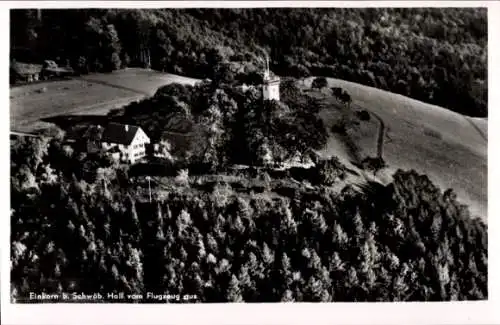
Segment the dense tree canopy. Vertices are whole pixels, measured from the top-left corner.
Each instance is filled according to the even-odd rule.
[[[74,173],[70,177],[61,158],[79,160],[66,150],[59,140],[18,142],[12,149],[12,210],[11,214],[12,296],[20,302],[32,291],[55,293],[70,292],[103,294],[102,301],[114,301],[106,293],[142,294],[145,302],[156,302],[146,293],[196,296],[198,302],[361,301],[409,301],[474,300],[487,298],[487,228],[480,220],[471,218],[466,207],[459,205],[452,190],[442,192],[426,177],[413,172],[398,171],[389,185],[368,184],[359,191],[347,186],[339,195],[320,185],[312,191],[302,190],[275,198],[264,196],[241,196],[227,186],[218,186],[209,194],[173,191],[163,198],[150,202],[138,196],[134,187],[123,186],[127,177],[100,164],[96,170],[94,179],[85,180]],[[23,159],[25,150],[34,153],[32,161]]]
[[[12,49],[31,49],[40,58],[68,59],[83,70],[113,70],[129,63],[145,65],[149,63],[156,69],[202,78],[233,78],[221,63],[247,62],[243,65],[250,70],[262,65],[263,51],[270,53],[272,69],[279,74],[300,77],[311,75],[329,76],[369,85],[399,93],[473,116],[487,116],[487,17],[485,8],[382,8],[274,9],[201,9],[177,10],[171,9],[137,10],[99,9],[91,10],[42,10],[39,21],[35,10],[12,10],[11,15]],[[15,56],[22,60],[21,51],[14,51]]]

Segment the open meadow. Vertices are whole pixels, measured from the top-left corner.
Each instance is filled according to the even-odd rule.
[[[41,119],[65,114],[87,114],[106,115],[110,110],[124,106],[131,102],[153,94],[160,87],[166,84],[177,82],[187,84],[193,84],[198,80],[142,69],[126,69],[107,74],[102,73],[89,75],[68,80],[63,80],[44,82],[10,88],[10,120],[11,130],[29,132],[48,126],[48,124],[40,121]]]
[[[321,152],[325,155],[337,155],[345,161],[359,163],[357,160],[376,155],[376,145],[379,123],[374,117],[375,114],[383,120],[386,126],[383,145],[383,157],[388,166],[378,177],[383,181],[389,181],[389,177],[397,168],[410,169],[429,175],[430,179],[443,189],[453,188],[461,201],[469,206],[473,215],[482,216],[486,221],[487,209],[487,120],[470,118],[457,113],[396,94],[350,82],[329,78],[327,87],[341,87],[349,93],[353,100],[350,112],[340,105],[325,88],[317,97],[321,100],[323,108],[320,114],[328,130],[341,119],[348,116],[352,119],[355,111],[364,110],[370,112],[371,117],[369,121],[360,121],[359,125],[348,124],[346,136],[331,132],[327,147]],[[309,87],[313,78],[305,79],[303,85]]]
[[[150,96],[154,94],[158,88],[164,85],[172,83],[179,83],[189,85],[193,85],[201,80],[172,74],[164,73],[152,70],[137,68],[126,68],[128,69],[112,72],[114,73],[98,73],[81,77],[82,79],[90,82],[97,83],[134,92]]]

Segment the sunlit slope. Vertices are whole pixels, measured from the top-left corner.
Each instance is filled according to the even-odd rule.
[[[487,212],[487,120],[469,118],[445,109],[382,90],[336,79],[329,78],[329,87],[342,87],[351,94],[353,101],[351,111],[364,109],[379,116],[385,122],[386,130],[384,137],[384,158],[389,167],[385,174],[390,174],[398,168],[413,169],[426,174],[443,189],[453,188],[462,202],[469,205],[472,213],[486,218]],[[379,124],[376,119],[372,118],[367,122],[361,122],[360,127],[349,129],[350,138],[359,157],[374,156]],[[323,101],[325,105],[322,114],[328,129],[346,111],[338,108],[339,104],[326,90]],[[332,132],[333,139],[328,143],[329,154],[336,154],[352,160],[352,152],[346,152],[345,139]],[[310,86],[313,78],[308,78],[303,82],[306,87]]]

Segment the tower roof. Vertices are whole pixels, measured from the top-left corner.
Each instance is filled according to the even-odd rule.
[[[263,77],[263,82],[266,83],[278,82],[280,81],[280,77],[276,75],[270,71],[265,71]]]

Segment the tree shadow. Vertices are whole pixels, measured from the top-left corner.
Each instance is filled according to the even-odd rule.
[[[112,117],[104,115],[61,115],[44,118],[40,119],[40,121],[53,124],[65,132],[67,138],[76,140],[82,138],[89,126],[98,125],[104,126],[111,122],[118,122]]]
[[[59,115],[55,116],[46,118],[42,118],[41,121],[54,124],[60,128],[65,131],[71,131],[75,126],[80,125],[105,125],[113,121],[109,116],[103,115]]]

